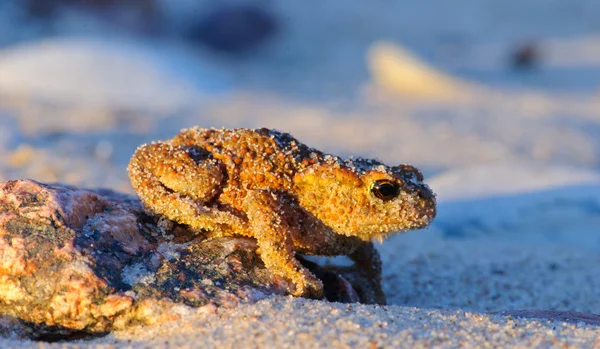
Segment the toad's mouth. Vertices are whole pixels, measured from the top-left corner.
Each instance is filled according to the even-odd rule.
[[[434,216],[422,216],[419,220],[409,221],[401,220],[393,222],[379,223],[366,223],[360,224],[356,236],[365,241],[369,241],[376,240],[381,242],[393,235],[415,229],[421,229],[427,227],[433,220]]]
[[[362,228],[365,227],[377,227],[382,228],[387,227],[391,230],[400,231],[410,229],[419,229],[425,227],[431,223],[435,217],[437,213],[435,202],[431,202],[424,207],[412,211],[404,218],[400,218],[394,221],[380,222],[362,223],[358,225]]]
[[[364,223],[359,225],[359,227],[370,227],[389,228],[390,231],[402,231],[410,229],[417,229],[422,228],[428,226],[432,221],[434,217],[424,216],[421,219],[413,221],[401,221],[403,220],[393,222],[379,223]]]

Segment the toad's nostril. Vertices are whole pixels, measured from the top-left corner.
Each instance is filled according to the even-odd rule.
[[[421,171],[417,169],[416,172],[417,179],[422,182],[424,179],[424,177]]]
[[[424,179],[424,177],[421,171],[418,169],[414,167],[412,167],[412,171],[411,171],[415,176],[419,182],[422,182]]]
[[[417,194],[419,198],[425,200],[430,201],[434,201],[435,196],[433,192],[426,186],[422,186],[417,189]]]
[[[418,169],[411,165],[404,164],[396,166],[393,168],[400,171],[400,173],[405,172],[405,176],[407,171],[415,176],[418,182],[419,180],[421,183],[424,179],[422,172]]]

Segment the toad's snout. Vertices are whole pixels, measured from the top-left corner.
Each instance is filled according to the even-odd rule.
[[[418,198],[420,215],[428,217],[429,224],[435,217],[437,212],[436,207],[436,199],[435,195],[431,189],[425,184],[422,184],[417,186],[412,189],[414,196]]]

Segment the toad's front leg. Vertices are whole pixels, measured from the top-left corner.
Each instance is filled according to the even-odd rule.
[[[244,209],[247,215],[251,231],[256,239],[260,250],[261,257],[266,267],[275,274],[291,280],[295,286],[295,290],[291,294],[298,296],[321,298],[323,294],[323,283],[299,262],[295,257],[291,228],[283,218],[278,208],[277,197],[266,191],[260,190],[251,190],[244,201]]]
[[[354,261],[356,271],[347,275],[354,279],[352,283],[358,290],[365,302],[386,305],[385,295],[381,287],[382,275],[382,263],[379,253],[372,242],[364,242],[359,245],[356,250],[348,255],[350,259]]]

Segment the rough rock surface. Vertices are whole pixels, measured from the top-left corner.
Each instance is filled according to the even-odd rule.
[[[83,190],[58,184],[48,185],[29,180],[0,182],[0,333],[50,340],[100,334],[138,324],[151,324],[177,319],[183,311],[214,312],[217,307],[232,307],[240,303],[250,303],[272,294],[284,294],[288,286],[287,281],[273,276],[267,271],[257,253],[255,240],[247,238],[228,238],[210,239],[191,232],[184,227],[145,215],[137,198],[108,190]],[[372,289],[380,286],[362,278],[351,268],[333,267],[323,268],[312,262],[305,261],[306,266],[324,281],[326,298],[332,301],[374,303]]]

